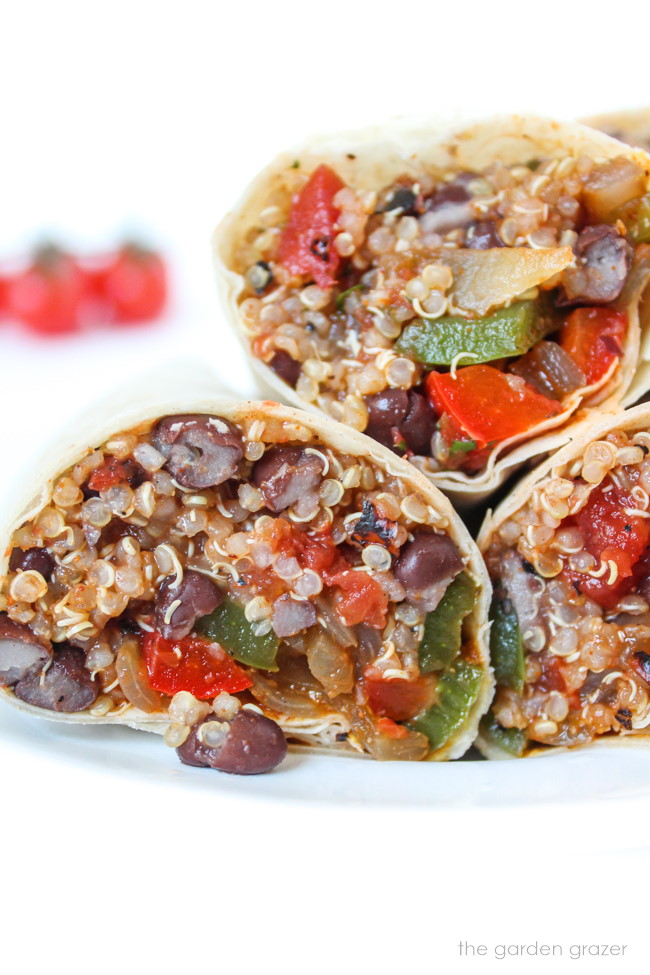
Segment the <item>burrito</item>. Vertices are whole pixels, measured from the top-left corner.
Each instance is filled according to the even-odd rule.
[[[217,273],[225,308],[266,387],[293,404],[319,410],[368,435],[409,460],[450,496],[475,502],[492,492],[517,465],[566,441],[566,423],[584,409],[613,399],[632,403],[644,321],[639,320],[639,301],[649,276],[649,156],[579,124],[511,116],[479,123],[449,135],[439,126],[397,123],[363,133],[332,136],[281,156],[257,178],[214,234]]]
[[[585,124],[589,125],[606,133],[612,137],[630,145],[640,147],[650,153],[650,108],[623,111],[595,116],[585,120]]]
[[[485,522],[478,539],[494,586],[490,643],[497,688],[491,713],[483,719],[479,747],[489,757],[518,757],[607,741],[648,744],[650,723],[650,406],[644,404],[623,412],[583,422],[572,429],[571,442],[524,480]]]
[[[493,691],[487,644],[490,585],[479,551],[448,501],[413,466],[355,430],[272,402],[236,402],[193,394],[161,401],[160,392],[118,419],[109,412],[56,456],[23,490],[21,511],[4,530],[0,571],[0,691],[6,702],[30,714],[85,724],[119,724],[160,733],[184,763],[244,774],[268,771],[283,761],[288,741],[386,760],[457,759],[472,743]]]

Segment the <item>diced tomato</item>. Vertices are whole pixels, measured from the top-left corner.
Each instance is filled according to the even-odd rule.
[[[378,720],[377,724],[377,728],[380,733],[381,734],[392,739],[401,739],[408,736],[408,731],[406,728],[387,717],[383,717]]]
[[[313,279],[320,288],[327,289],[336,283],[340,262],[340,257],[334,245],[335,227],[339,213],[333,202],[335,195],[345,186],[334,171],[325,165],[320,165],[312,174],[300,193],[293,200],[287,224],[282,233],[279,245],[278,262],[293,275],[306,275]]]
[[[625,314],[605,307],[576,308],[568,317],[560,332],[560,345],[572,358],[584,373],[589,385],[595,383],[605,375],[614,360],[622,355],[622,343],[627,327],[627,318]]]
[[[431,678],[423,677],[415,680],[393,679],[380,679],[367,675],[363,679],[368,704],[372,711],[383,718],[388,718],[394,721],[406,721],[428,709],[433,702],[434,696],[433,683]]]
[[[329,585],[338,587],[341,591],[341,597],[336,604],[336,609],[346,625],[352,626],[362,622],[374,628],[383,629],[386,624],[386,614],[388,606],[388,597],[378,582],[364,571],[357,571],[350,569],[333,575],[327,574],[326,580]]]
[[[247,689],[253,684],[246,672],[217,644],[201,638],[189,636],[177,641],[167,641],[158,631],[144,635],[143,650],[151,684],[154,689],[171,696],[180,691],[188,691],[200,700],[211,699],[222,691],[234,693]]]
[[[553,657],[543,654],[538,658],[543,672],[535,683],[535,690],[540,691],[548,692],[553,690],[563,692],[567,689],[564,678],[562,674],[562,661],[557,657]]]
[[[88,486],[91,490],[102,491],[107,489],[119,483],[128,481],[128,474],[124,465],[118,461],[114,457],[110,457],[106,462],[98,467],[92,472],[88,481]]]
[[[525,432],[561,412],[562,408],[560,404],[543,396],[526,383],[518,381],[497,369],[483,364],[458,369],[455,375],[430,372],[426,382],[427,393],[432,404],[439,414],[446,413],[470,440],[475,441],[478,449]]]
[[[599,561],[615,563],[616,573],[610,566],[602,576],[597,578],[565,568],[562,574],[573,584],[575,588],[606,608],[613,606],[624,594],[632,589],[636,581],[635,567],[646,551],[650,538],[650,524],[648,519],[631,515],[624,510],[636,507],[632,495],[619,487],[609,476],[591,493],[588,503],[571,521],[581,532],[585,540],[585,549]]]

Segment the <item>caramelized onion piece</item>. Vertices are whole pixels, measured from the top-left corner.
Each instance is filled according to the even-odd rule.
[[[570,247],[532,249],[527,247],[499,247],[485,250],[473,249],[459,249],[444,255],[444,262],[452,269],[454,280],[450,294],[455,306],[467,313],[482,316],[494,308],[502,306],[532,288],[550,279],[570,265],[575,258]]]
[[[150,685],[143,657],[140,652],[138,640],[134,637],[126,638],[118,650],[116,658],[116,671],[121,689],[130,704],[146,713],[153,713],[164,709],[163,698]]]
[[[644,171],[638,163],[624,157],[618,157],[596,165],[586,179],[583,194],[585,204],[591,215],[598,220],[608,221],[615,210],[630,200],[643,195],[646,189],[646,179]]]
[[[307,644],[307,659],[311,672],[323,687],[331,699],[342,694],[352,693],[354,685],[354,670],[352,661],[346,649],[339,645],[323,630],[317,629],[309,633]]]
[[[510,371],[519,376],[544,396],[559,401],[576,390],[586,386],[586,376],[568,353],[555,342],[541,341],[511,367]]]

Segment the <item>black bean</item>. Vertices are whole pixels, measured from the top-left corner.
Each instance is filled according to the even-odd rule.
[[[257,712],[241,709],[228,725],[213,715],[208,716],[193,728],[188,738],[176,751],[181,761],[186,764],[199,767],[207,767],[234,774],[257,774],[270,771],[282,762],[287,752],[287,743],[282,731],[277,723]],[[223,729],[226,733],[223,743],[215,747],[204,744],[199,736],[200,727],[209,722],[218,722],[228,726]]]
[[[198,619],[211,613],[222,603],[224,597],[219,588],[205,575],[195,571],[186,569],[180,584],[176,587],[174,575],[165,579],[157,592],[155,608],[155,627],[166,640],[180,640],[191,632]],[[174,603],[179,602],[168,617],[169,612]]]
[[[567,268],[563,274],[564,297],[559,300],[557,304],[564,305],[583,302],[596,303],[607,303],[619,297],[623,288],[632,263],[632,248],[613,226],[604,224],[587,227],[580,233],[575,247],[576,259],[576,267]]]
[[[425,455],[431,455],[431,441],[436,425],[436,416],[427,399],[422,395],[411,390],[408,393],[408,411],[400,427],[400,431],[406,443],[409,450],[416,454]]]
[[[470,226],[467,231],[466,244],[468,248],[481,250],[504,246],[493,221],[478,221]]]
[[[235,427],[223,418],[199,414],[168,416],[157,422],[152,434],[152,443],[167,459],[165,466],[181,486],[193,489],[200,489],[219,485],[233,476],[243,455],[242,437]]]
[[[436,417],[424,396],[411,390],[388,389],[365,398],[369,419],[364,433],[398,453],[403,453],[405,447],[417,454],[430,454],[430,444],[435,428]]]
[[[455,544],[447,535],[419,532],[414,539],[403,546],[395,563],[395,574],[398,579],[408,590],[421,591],[456,575],[462,568],[463,564],[458,550]]]
[[[268,364],[271,369],[282,379],[294,389],[300,376],[302,367],[300,362],[294,359],[284,350],[278,350]]]
[[[413,214],[415,211],[415,205],[417,196],[410,187],[403,186],[399,186],[390,192],[385,202],[377,212],[389,212],[397,209],[401,210],[403,214]]]
[[[9,564],[9,570],[13,572],[20,570],[25,571],[31,570],[39,572],[46,581],[50,581],[55,565],[55,561],[52,555],[44,548],[35,547],[25,550],[18,548],[14,548],[11,553]]]
[[[51,664],[44,672],[33,671],[14,685],[14,692],[19,699],[33,706],[57,712],[70,713],[83,711],[92,705],[100,692],[100,686],[85,667],[85,656],[83,651],[63,643],[54,654]]]
[[[254,466],[252,474],[252,481],[261,492],[266,506],[276,513],[282,511],[302,498],[310,496],[320,484],[323,474],[323,461],[316,455],[307,453],[303,448],[290,446],[278,446],[267,450],[263,456]]]
[[[3,612],[0,616],[0,684],[11,686],[24,678],[34,670],[40,671],[51,655],[51,649],[49,644],[39,640],[28,626],[13,621]]]
[[[395,431],[399,432],[399,428],[406,417],[408,410],[408,397],[406,391],[399,389],[387,389],[364,398],[368,413],[368,423],[365,430],[366,434],[385,446],[394,449],[396,440]]]

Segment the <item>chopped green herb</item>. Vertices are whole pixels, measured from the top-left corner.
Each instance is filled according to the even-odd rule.
[[[454,440],[449,449],[450,454],[471,452],[476,449],[477,445],[476,441],[469,439],[471,440]]]
[[[300,163],[298,160],[293,160],[295,161],[291,164],[291,168],[293,169],[297,169],[300,168]]]
[[[339,294],[336,300],[336,308],[342,311],[345,299],[349,295],[354,292],[363,289],[363,283],[359,283],[344,291]]]

